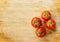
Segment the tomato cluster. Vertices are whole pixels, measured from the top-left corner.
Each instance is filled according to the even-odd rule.
[[[55,29],[56,25],[56,24],[55,20],[51,18],[51,14],[50,11],[46,11],[48,10],[44,11],[43,11],[41,15],[41,18],[37,17],[34,17],[31,22],[32,26],[35,28],[37,28],[36,32],[35,32],[38,37],[43,37],[47,34],[46,30],[47,31],[46,29],[52,30]],[[44,22],[43,23],[43,21],[44,21]]]

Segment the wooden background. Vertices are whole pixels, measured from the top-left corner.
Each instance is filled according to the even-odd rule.
[[[60,42],[60,28],[59,30],[60,26],[60,0],[0,0],[0,42]],[[56,20],[57,24],[57,27],[56,32],[55,32],[52,34],[45,36],[47,37],[41,38],[36,37],[35,32],[34,34],[35,31],[31,25],[31,20],[32,18],[38,16],[36,17],[40,17],[41,13],[45,10],[49,10],[52,14],[52,17]]]

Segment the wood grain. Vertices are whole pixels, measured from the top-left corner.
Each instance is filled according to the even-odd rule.
[[[60,19],[59,21],[60,17],[60,0],[0,0],[0,42],[60,42],[60,28],[59,30],[60,26]],[[55,32],[52,34],[48,35],[43,38],[39,38],[35,35],[35,31],[31,25],[31,20],[32,18],[38,16],[36,17],[40,17],[41,14],[44,10],[48,10],[52,13],[52,17],[56,20],[57,24],[57,27],[56,32]]]

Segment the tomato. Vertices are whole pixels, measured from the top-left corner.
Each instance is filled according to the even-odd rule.
[[[41,16],[43,20],[47,21],[48,20],[51,18],[51,13],[48,11],[43,11]]]
[[[40,28],[36,30],[36,33],[37,37],[41,37],[40,38],[45,36],[46,34],[46,29],[42,27],[40,27]]]
[[[56,27],[56,23],[55,20],[51,19],[47,21],[46,22],[46,27],[51,30],[52,30]]]
[[[31,22],[32,26],[35,28],[39,28],[42,24],[42,22],[40,18],[36,17],[34,17]]]

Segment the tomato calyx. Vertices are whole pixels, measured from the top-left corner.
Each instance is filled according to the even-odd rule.
[[[47,18],[49,16],[47,12],[45,15]]]
[[[38,25],[38,20],[35,20],[34,23],[36,25]]]
[[[50,21],[49,24],[51,27],[53,25],[52,21]]]
[[[40,27],[41,23],[40,25],[38,20],[35,20],[34,23],[36,26]]]
[[[37,33],[41,35],[43,32],[41,31]]]

